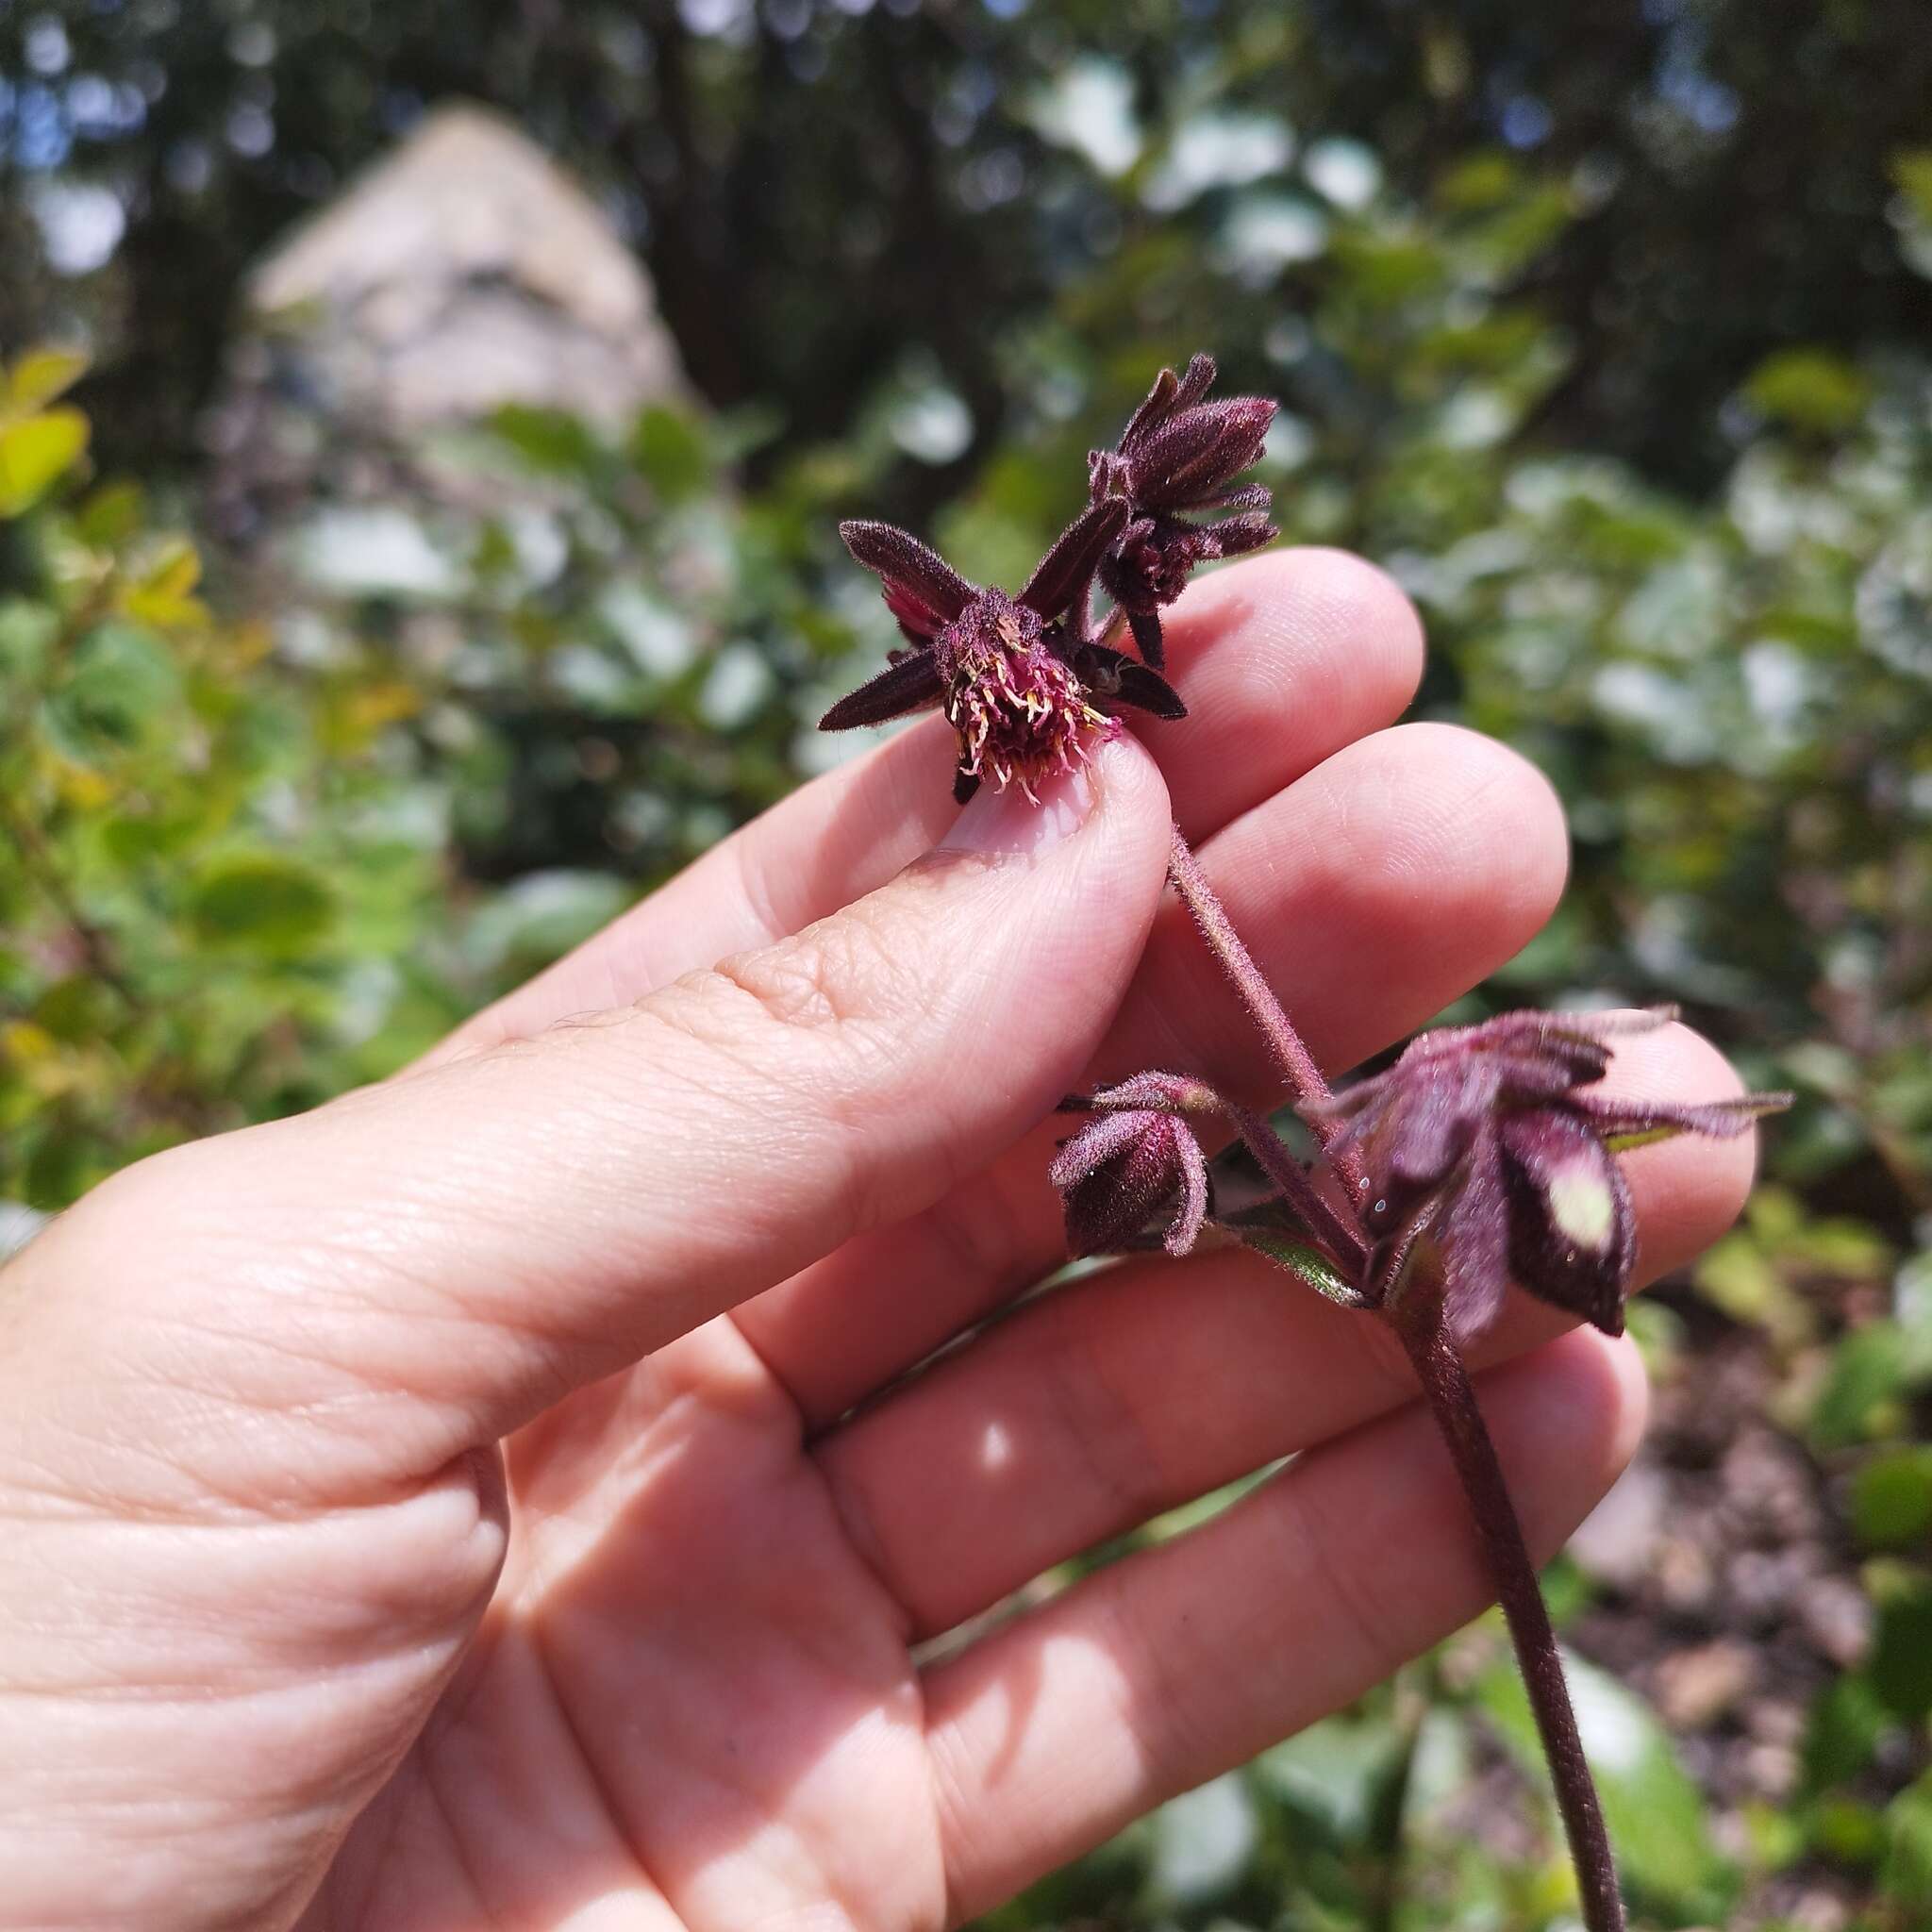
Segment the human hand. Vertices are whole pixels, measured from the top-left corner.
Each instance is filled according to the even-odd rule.
[[[1486,1588],[1459,1493],[1391,1337],[1239,1253],[1124,1262],[1017,1311],[916,1377],[901,1376],[1056,1269],[1061,1227],[1045,1172],[1063,1091],[1147,1063],[1183,1065],[1254,1101],[1264,1068],[1244,1017],[1161,891],[1171,808],[1318,1057],[1341,1068],[1408,1031],[1519,948],[1553,908],[1565,866],[1557,807],[1535,773],[1489,741],[1434,724],[1391,728],[1421,669],[1415,618],[1384,578],[1336,553],[1291,550],[1204,579],[1172,613],[1173,659],[1194,717],[1111,745],[1041,809],[987,791],[952,825],[952,733],[933,718],[789,800],[404,1075],[318,1110],[142,1161],[45,1230],[0,1281],[0,1925],[375,1928],[825,1925],[908,1932],[969,1918],[1155,1805],[1347,1701],[1479,1608]],[[1633,1352],[1524,1302],[1481,1345],[1483,1397],[1533,1545],[1550,1552],[1616,1475],[1641,1423]],[[1728,1222],[1749,1179],[1749,1143],[1682,1140],[1632,1158],[1647,1275],[1678,1263]],[[924,1661],[919,1650],[1056,1562],[1291,1451],[1294,1464],[1214,1520]],[[1676,1028],[1628,1041],[1611,1081],[1634,1091],[1718,1091],[1711,1049]]]

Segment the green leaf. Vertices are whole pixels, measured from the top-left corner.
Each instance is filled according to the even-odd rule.
[[[1629,1884],[1652,1902],[1688,1915],[1721,1918],[1735,1876],[1711,1841],[1700,1793],[1676,1758],[1668,1732],[1643,1700],[1606,1673],[1566,1653],[1563,1659],[1584,1748],[1596,1781],[1611,1840]],[[1477,1698],[1520,1762],[1539,1778],[1548,1778],[1528,1697],[1512,1664],[1499,1663],[1483,1674]]]
[[[1867,1672],[1874,1691],[1891,1712],[1906,1723],[1918,1724],[1932,1714],[1932,1579],[1914,1572],[1885,1577],[1874,1591],[1878,1604],[1878,1624]]]
[[[0,517],[15,517],[33,506],[78,459],[87,447],[90,431],[88,418],[77,409],[58,407],[0,428]]]
[[[1241,1241],[1328,1299],[1347,1307],[1362,1306],[1357,1291],[1321,1252],[1307,1243],[1272,1229],[1242,1226],[1238,1229]]]
[[[1893,1800],[1885,1812],[1883,1825],[1885,1845],[1879,1885],[1887,1897],[1905,1907],[1932,1910],[1932,1774],[1926,1774]]]
[[[699,430],[686,418],[661,405],[649,405],[639,413],[630,441],[631,458],[660,498],[667,502],[684,501],[705,490],[711,483],[711,465]]]
[[[1876,1549],[1905,1549],[1919,1543],[1932,1528],[1932,1446],[1902,1447],[1874,1457],[1858,1471],[1851,1486],[1850,1511],[1854,1531],[1867,1547]]]
[[[1263,1788],[1345,1845],[1357,1842],[1367,1835],[1384,1801],[1406,1745],[1402,1730],[1384,1719],[1338,1716],[1324,1720],[1262,1754],[1255,1767]]]
[[[1224,1894],[1242,1877],[1259,1835],[1254,1801],[1240,1773],[1224,1774],[1160,1807],[1151,1821],[1154,1848],[1149,1881],[1158,1897],[1188,1904]]]
[[[561,411],[519,403],[498,408],[491,420],[495,433],[533,469],[544,474],[584,480],[593,477],[606,458],[604,449],[590,427],[579,419]]]
[[[41,409],[65,392],[86,373],[90,358],[79,351],[48,347],[25,353],[5,375],[4,399],[9,411],[23,415]]]
[[[1836,1678],[1820,1694],[1810,1713],[1801,1755],[1806,1790],[1815,1793],[1844,1783],[1863,1773],[1893,1721],[1867,1674],[1856,1674]]]
[[[204,873],[195,887],[189,909],[197,930],[212,943],[243,947],[261,957],[284,960],[308,951],[332,926],[337,908],[326,881],[305,865],[277,854],[240,855],[218,862]]]
[[[1825,1379],[1814,1403],[1809,1420],[1809,1433],[1816,1447],[1828,1452],[1897,1433],[1906,1419],[1905,1404],[1921,1374],[1918,1353],[1906,1330],[1896,1322],[1880,1320],[1855,1330],[1838,1343]]]
[[[1821,350],[1797,348],[1776,352],[1760,363],[1743,387],[1746,399],[1761,412],[1803,429],[1826,433],[1846,428],[1862,415],[1871,401],[1871,384],[1861,372],[1843,358]]]
[[[158,741],[171,729],[183,689],[179,670],[168,649],[150,632],[138,625],[111,622],[96,625],[81,640],[46,708],[48,735],[61,753],[82,763],[98,763],[114,752]]]
[[[1891,171],[1895,181],[1910,202],[1919,220],[1932,225],[1932,148],[1901,150],[1893,158]]]

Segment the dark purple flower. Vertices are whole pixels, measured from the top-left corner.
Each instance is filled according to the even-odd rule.
[[[1417,1038],[1390,1070],[1335,1097],[1325,1111],[1345,1124],[1328,1151],[1357,1150],[1370,1177],[1373,1197],[1363,1205],[1363,1223],[1390,1266],[1421,1237],[1439,1243],[1444,1277],[1444,1307],[1452,1335],[1463,1341],[1488,1325],[1499,1309],[1507,1278],[1612,1335],[1623,1332],[1623,1307],[1636,1261],[1636,1224],[1628,1186],[1613,1156],[1621,1149],[1687,1131],[1726,1137],[1789,1102],[1789,1096],[1757,1094],[1698,1106],[1615,1101],[1582,1091],[1604,1078],[1614,1035],[1666,1024],[1672,1014],[1631,1016],[1509,1014],[1472,1027],[1438,1029]]]
[[[1059,538],[1017,596],[970,584],[919,540],[889,524],[848,521],[840,530],[855,558],[882,577],[886,601],[908,642],[892,653],[887,669],[831,708],[820,723],[827,731],[877,723],[938,705],[960,736],[955,795],[963,802],[989,776],[1000,788],[1015,782],[1031,794],[1033,780],[1083,759],[1088,733],[1110,727],[1115,708],[1132,705],[1170,719],[1185,716],[1185,706],[1168,685],[1146,667],[1084,636],[1084,617],[1090,587],[1102,557],[1128,516],[1124,502],[1093,503]]]
[[[1278,534],[1265,515],[1272,496],[1266,485],[1229,488],[1233,478],[1256,461],[1277,406],[1259,396],[1203,401],[1217,374],[1213,358],[1197,354],[1181,375],[1164,367],[1112,451],[1090,453],[1090,488],[1095,503],[1120,498],[1130,506],[1130,515],[1100,566],[1100,583],[1124,612],[1146,663],[1158,669],[1165,657],[1158,609],[1177,599],[1193,569],[1203,561],[1237,556],[1261,547]],[[1181,512],[1219,510],[1239,512],[1215,523],[1196,523]]]
[[[1048,1174],[1062,1196],[1070,1254],[1079,1257],[1130,1247],[1158,1218],[1166,1222],[1162,1243],[1172,1256],[1187,1255],[1197,1240],[1209,1209],[1210,1185],[1205,1154],[1183,1114],[1213,1109],[1210,1090],[1178,1076],[1146,1073],[1112,1090],[1062,1104],[1096,1111],[1096,1118],[1064,1143]]]

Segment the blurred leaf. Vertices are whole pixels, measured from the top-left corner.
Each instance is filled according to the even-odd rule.
[[[542,474],[582,480],[592,476],[605,459],[605,450],[592,430],[583,420],[561,411],[511,403],[498,409],[491,421],[497,435],[531,468]]]
[[[1825,1379],[1813,1403],[1808,1424],[1811,1439],[1821,1450],[1835,1450],[1894,1434],[1904,1425],[1906,1400],[1927,1372],[1910,1334],[1895,1321],[1880,1320],[1852,1331],[1836,1345]]]
[[[1851,1514],[1854,1530],[1863,1543],[1873,1549],[1902,1549],[1923,1541],[1932,1529],[1932,1446],[1912,1446],[1876,1456],[1863,1465],[1854,1477],[1851,1492]]]
[[[85,763],[154,741],[171,730],[183,690],[180,670],[163,643],[147,630],[129,623],[108,622],[95,625],[81,639],[47,703],[46,713],[50,740],[66,755]]]
[[[1905,1573],[1885,1578],[1874,1592],[1877,1602],[1877,1629],[1866,1671],[1874,1692],[1896,1717],[1908,1724],[1922,1724],[1932,1712],[1932,1580],[1922,1574]]]
[[[689,418],[661,405],[649,405],[641,411],[632,429],[630,446],[631,458],[658,496],[668,505],[689,501],[708,488],[713,480],[710,461],[702,436]]]
[[[1387,1720],[1339,1716],[1326,1719],[1263,1753],[1255,1765],[1263,1788],[1322,1826],[1339,1841],[1357,1842],[1366,1834],[1407,1746],[1402,1730]]]
[[[265,853],[232,857],[212,866],[198,880],[191,901],[192,916],[202,934],[213,942],[250,947],[268,958],[284,959],[300,956],[332,926],[336,912],[336,901],[325,881],[307,866],[281,856]]]
[[[1628,1881],[1641,1895],[1686,1913],[1717,1913],[1731,1891],[1733,1874],[1711,1842],[1700,1794],[1677,1760],[1668,1733],[1644,1701],[1607,1674],[1565,1652],[1564,1660],[1584,1748],[1598,1785],[1607,1826]],[[1529,1701],[1512,1663],[1498,1663],[1485,1672],[1477,1687],[1477,1699],[1526,1772],[1543,1784],[1548,1780]]]
[[[1806,430],[1826,433],[1842,429],[1858,417],[1871,399],[1871,387],[1865,376],[1852,364],[1823,350],[1794,349],[1778,351],[1761,362],[1743,386],[1748,402],[1767,415]]]
[[[90,430],[88,420],[78,409],[61,407],[0,426],[0,517],[15,517],[33,506],[76,462],[88,445]]]
[[[18,358],[6,373],[4,390],[0,390],[0,406],[9,414],[25,415],[43,408],[68,391],[86,373],[90,358],[78,351],[50,347],[28,351]]]
[[[1885,1895],[1897,1904],[1932,1915],[1932,1773],[1893,1799],[1884,1814],[1884,1850],[1879,1883]]]
[[[1893,158],[1892,171],[1894,179],[1909,200],[1920,221],[1932,225],[1932,149],[1922,148],[1900,151]]]
[[[1223,1775],[1162,1806],[1152,1818],[1154,1850],[1149,1880],[1156,1896],[1184,1904],[1223,1896],[1242,1876],[1259,1836],[1255,1808],[1243,1777],[1236,1773]]]
[[[1802,1754],[1806,1790],[1815,1793],[1859,1776],[1871,1761],[1880,1740],[1894,1722],[1867,1674],[1855,1673],[1837,1677],[1820,1693],[1809,1715]]]

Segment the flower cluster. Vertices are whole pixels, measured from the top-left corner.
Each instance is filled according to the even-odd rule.
[[[1271,542],[1278,532],[1264,515],[1272,498],[1266,485],[1232,488],[1232,479],[1257,460],[1277,406],[1260,396],[1203,401],[1217,375],[1212,358],[1197,354],[1181,375],[1164,368],[1113,450],[1090,455],[1090,489],[1093,502],[1123,501],[1130,514],[1099,570],[1101,586],[1126,615],[1145,662],[1159,669],[1165,658],[1159,609],[1177,599],[1200,562],[1246,554]],[[1198,524],[1181,512],[1239,511],[1215,523]]]
[[[1327,1159],[1307,1166],[1259,1112],[1185,1075],[1151,1072],[1061,1105],[1093,1117],[1061,1145],[1050,1168],[1074,1257],[1159,1245],[1184,1257],[1210,1225],[1275,1262],[1339,1306],[1380,1315],[1401,1340],[1474,1511],[1556,1781],[1589,1932],[1624,1932],[1613,1859],[1532,1562],[1459,1349],[1499,1313],[1509,1280],[1610,1334],[1621,1333],[1639,1247],[1632,1192],[1615,1157],[1625,1148],[1684,1133],[1736,1136],[1791,1096],[1757,1093],[1701,1105],[1618,1100],[1601,1091],[1617,1035],[1664,1024],[1672,1015],[1550,1017],[1527,1012],[1419,1036],[1388,1070],[1336,1095],[1221,906],[1200,863],[1175,829],[1168,876],[1267,1046],[1274,1075]],[[1070,768],[1123,705],[1178,719],[1185,707],[1164,679],[1162,613],[1202,561],[1251,552],[1273,539],[1266,488],[1234,482],[1258,457],[1275,405],[1259,397],[1208,400],[1216,365],[1197,355],[1182,374],[1164,368],[1112,450],[1090,454],[1090,502],[1015,596],[970,584],[916,538],[882,523],[841,526],[854,557],[878,574],[906,641],[883,673],[826,713],[825,728],[870,723],[939,705],[959,736],[957,797]],[[1269,1186],[1261,1199],[1218,1213],[1203,1134],[1237,1136]],[[1114,608],[1097,633],[1091,608],[1096,581]],[[1124,627],[1139,657],[1110,641]]]
[[[1275,534],[1259,515],[1240,515],[1209,526],[1188,524],[1175,511],[1219,505],[1253,510],[1269,500],[1265,485],[1229,492],[1227,479],[1257,458],[1274,405],[1252,398],[1203,403],[1215,371],[1210,358],[1196,357],[1182,376],[1164,369],[1113,451],[1091,454],[1091,504],[1056,542],[1017,594],[973,585],[912,534],[882,522],[847,522],[840,530],[854,558],[882,578],[885,600],[906,641],[883,672],[829,708],[820,725],[828,731],[878,723],[938,706],[960,738],[954,794],[963,803],[985,780],[1031,791],[1036,780],[1084,758],[1090,735],[1109,730],[1124,706],[1172,720],[1186,716],[1186,706],[1158,671],[1164,658],[1158,609],[1174,599],[1197,563],[1259,547]],[[1142,657],[1137,660],[1093,631],[1091,605],[1096,577],[1126,619]]]
[[[1674,1015],[1656,1011],[1633,1016],[1509,1014],[1477,1025],[1426,1032],[1385,1073],[1347,1090],[1320,1109],[1341,1125],[1329,1152],[1358,1150],[1372,1184],[1362,1224],[1380,1243],[1385,1272],[1406,1258],[1419,1235],[1440,1246],[1445,1313],[1452,1334],[1464,1341],[1492,1322],[1510,1276],[1537,1296],[1617,1335],[1636,1260],[1637,1230],[1628,1185],[1613,1155],[1620,1149],[1687,1132],[1729,1137],[1788,1103],[1789,1095],[1754,1095],[1698,1105],[1619,1100],[1589,1092],[1608,1071],[1613,1036],[1664,1025]]]

